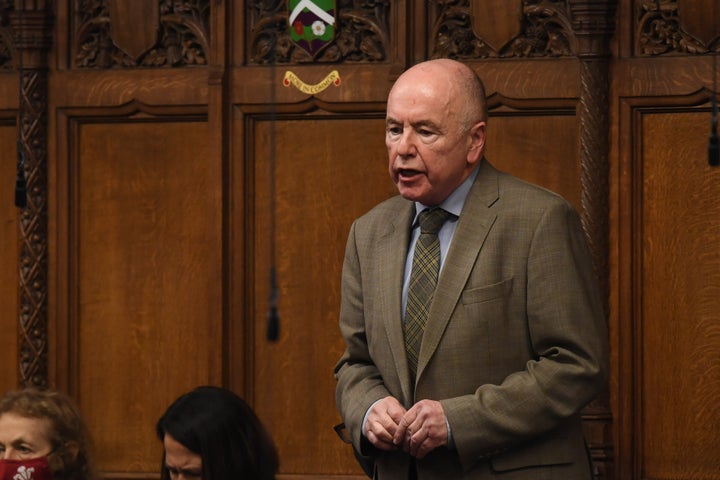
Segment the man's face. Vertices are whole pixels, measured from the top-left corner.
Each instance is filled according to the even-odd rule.
[[[401,195],[408,200],[417,201],[425,205],[436,205],[442,202],[462,183],[479,160],[485,135],[485,122],[477,122],[468,132],[468,125],[463,125],[464,99],[453,86],[452,79],[443,73],[415,69],[406,73],[397,81],[388,98],[386,122],[386,144],[389,156],[389,172]]]

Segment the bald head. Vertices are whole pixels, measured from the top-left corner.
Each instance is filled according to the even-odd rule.
[[[458,112],[464,128],[468,128],[478,121],[487,122],[487,109],[484,85],[479,77],[473,70],[463,63],[450,59],[442,58],[427,61],[417,64],[407,70],[397,79],[390,94],[397,88],[417,88],[424,91],[433,88],[435,95],[446,95],[449,102],[453,103],[462,110]]]

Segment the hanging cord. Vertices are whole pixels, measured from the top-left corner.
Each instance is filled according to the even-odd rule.
[[[18,118],[17,122],[18,128],[17,153],[17,170],[15,190],[15,205],[20,208],[25,208],[27,205],[27,186],[25,174],[25,169],[24,144],[22,137],[23,133],[23,101],[22,88],[24,75],[23,62],[23,15],[25,4],[23,0],[19,14],[19,21],[17,51],[18,85]]]
[[[720,163],[720,151],[718,143],[718,135],[717,131],[718,123],[717,83],[717,51],[713,51],[713,66],[712,70],[713,78],[713,89],[711,102],[712,108],[711,131],[709,138],[708,149],[708,162],[710,166],[717,167]],[[714,7],[717,8],[717,3]]]
[[[276,278],[275,251],[275,167],[276,147],[275,143],[276,139],[275,125],[276,119],[276,88],[275,83],[276,45],[272,44],[270,56],[270,129],[269,140],[270,144],[269,165],[269,231],[270,243],[269,247],[270,251],[270,283],[269,306],[267,314],[266,337],[268,341],[273,342],[277,341],[279,337],[280,321],[278,310],[278,303],[279,291]]]

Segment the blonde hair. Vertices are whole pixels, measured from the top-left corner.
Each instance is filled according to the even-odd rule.
[[[91,480],[96,478],[91,467],[89,456],[91,445],[90,437],[79,410],[74,402],[68,396],[56,391],[26,388],[19,390],[7,392],[0,400],[0,415],[7,413],[12,413],[28,418],[45,419],[49,421],[50,428],[48,432],[50,442],[53,450],[47,457],[55,479],[82,480]]]

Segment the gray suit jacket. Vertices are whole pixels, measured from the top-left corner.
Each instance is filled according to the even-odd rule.
[[[440,400],[450,426],[455,448],[438,448],[416,464],[419,479],[590,479],[590,467],[578,412],[605,387],[608,365],[607,331],[590,258],[577,212],[560,196],[500,172],[484,161],[466,200],[438,282],[420,352],[416,386],[411,385],[403,339],[401,312],[401,289],[414,209],[413,203],[398,196],[385,201],[354,222],[349,235],[343,267],[340,328],[347,347],[335,369],[337,406],[358,450],[375,459],[377,479],[405,479],[410,457],[402,452],[382,452],[371,447],[360,431],[364,415],[373,402],[391,394],[407,408],[422,399]]]

